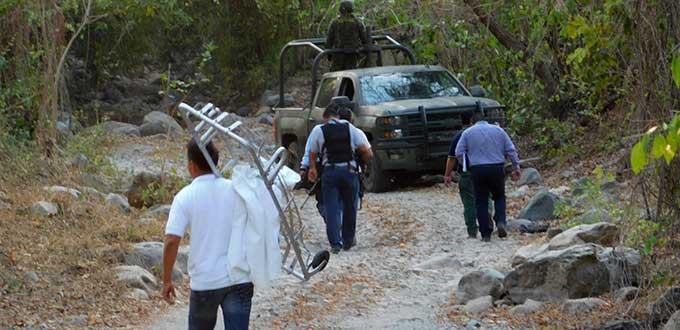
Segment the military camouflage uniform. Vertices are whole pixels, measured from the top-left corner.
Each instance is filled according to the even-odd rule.
[[[331,58],[332,64],[331,71],[338,71],[352,69],[356,68],[359,56],[358,49],[363,46],[368,45],[368,41],[364,26],[352,13],[351,3],[344,1],[341,5],[341,15],[332,23],[328,32],[326,46],[329,49],[345,49],[346,51],[340,54],[332,54]]]

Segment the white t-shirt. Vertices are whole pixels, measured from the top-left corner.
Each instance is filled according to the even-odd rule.
[[[360,147],[366,146],[364,147],[370,148],[371,146],[365,134],[359,129],[350,123],[344,120],[331,119],[327,123],[332,125],[340,123],[349,125],[350,131],[350,139],[351,147],[353,151]],[[306,149],[308,148],[310,152],[320,153],[323,147],[325,140],[322,128],[325,124],[321,124],[314,127],[310,133],[307,144]],[[327,156],[324,152],[322,164],[327,164]],[[356,167],[356,162],[352,160],[351,164]],[[308,158],[306,163],[309,163]]]
[[[229,268],[228,249],[232,232],[234,214],[237,212],[236,193],[232,185],[231,181],[209,174],[195,178],[191,184],[181,190],[174,198],[165,231],[166,235],[171,235],[183,237],[188,228],[190,232],[190,247],[188,264],[191,289],[195,291],[215,290],[235,285],[229,275]]]

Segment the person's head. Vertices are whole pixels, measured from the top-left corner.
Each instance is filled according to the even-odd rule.
[[[482,107],[480,106],[473,111],[472,116],[472,123],[476,123],[484,120],[484,111]]]
[[[469,112],[464,112],[466,113],[461,114],[461,122],[463,126],[468,126],[472,124],[472,119],[473,113]]]
[[[353,120],[353,115],[351,110],[347,107],[341,107],[338,111],[338,113],[339,119],[349,121],[347,122],[352,122]]]
[[[199,176],[212,173],[212,170],[208,162],[204,156],[194,137],[187,143],[188,170],[192,178],[195,178]],[[212,142],[210,142],[205,147],[205,148],[213,162],[213,164],[217,165],[219,160],[219,153]]]
[[[323,118],[325,122],[327,122],[331,119],[337,119],[338,117],[338,106],[335,102],[331,102],[326,108],[323,113]]]
[[[345,15],[350,15],[353,13],[354,9],[353,1],[346,0],[342,0],[340,4],[340,14]]]

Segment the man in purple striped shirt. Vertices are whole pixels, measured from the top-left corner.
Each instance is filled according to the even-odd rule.
[[[500,126],[490,124],[483,120],[484,116],[483,108],[479,108],[473,115],[474,125],[464,131],[456,148],[455,155],[464,165],[464,171],[471,171],[475,194],[475,202],[480,233],[484,242],[489,242],[494,228],[489,219],[488,198],[490,193],[494,201],[495,213],[494,217],[498,230],[499,238],[507,237],[506,226],[505,175],[504,164],[507,157],[511,160],[513,168],[512,176],[513,180],[518,180],[520,175],[520,167],[518,153],[515,146],[509,136]],[[470,164],[466,164],[469,159]]]

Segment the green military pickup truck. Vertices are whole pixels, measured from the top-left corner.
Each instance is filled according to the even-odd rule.
[[[275,133],[277,142],[290,151],[291,166],[297,168],[304,151],[304,146],[309,133],[314,126],[322,122],[322,113],[333,97],[346,96],[356,104],[354,111],[354,125],[364,131],[372,145],[375,157],[364,174],[364,183],[367,190],[373,192],[382,192],[389,189],[391,180],[410,180],[424,174],[443,173],[451,140],[458,131],[464,128],[463,118],[470,115],[478,107],[483,107],[489,121],[502,123],[505,109],[496,101],[484,97],[484,90],[476,85],[470,91],[449,71],[439,66],[415,65],[381,66],[380,54],[378,49],[378,66],[323,74],[319,80],[319,86],[308,106],[303,108],[275,107]],[[399,50],[409,53],[408,49],[400,45]],[[316,72],[313,72],[313,85],[316,85]],[[283,84],[280,95],[283,100]],[[327,51],[321,50],[319,57]]]

